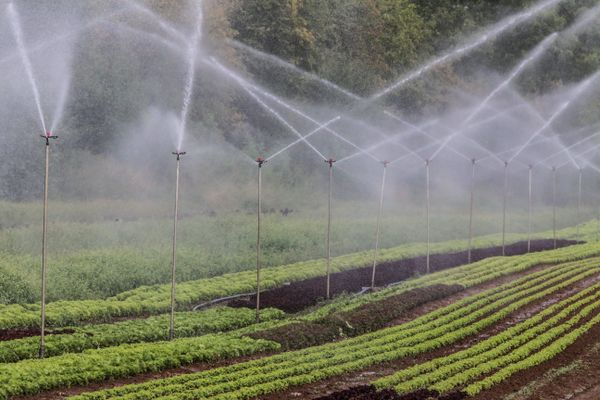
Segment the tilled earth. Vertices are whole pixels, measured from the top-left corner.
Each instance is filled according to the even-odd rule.
[[[290,313],[298,312],[315,305],[326,297],[326,276],[291,283],[285,286],[261,292],[260,302],[262,307],[268,307],[277,308]],[[405,280],[417,274],[424,274],[426,270],[426,256],[411,258],[377,264],[375,286],[383,286]],[[364,287],[370,286],[372,274],[372,266],[331,274],[331,284],[330,291],[333,296],[346,292],[358,292]],[[462,252],[430,255],[430,268],[432,272],[451,268],[468,263],[468,252]],[[502,246],[472,250],[472,262],[491,257],[502,255]],[[518,255],[527,253],[527,242],[523,241],[506,246],[506,255]],[[549,250],[554,248],[554,240],[536,240],[531,242],[531,250],[535,252]],[[246,307],[253,308],[256,303],[256,297],[252,296],[248,298],[232,301],[228,305],[234,307]],[[556,247],[564,247],[579,243],[569,240],[559,240]]]

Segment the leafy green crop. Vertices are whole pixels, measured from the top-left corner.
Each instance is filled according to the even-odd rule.
[[[600,307],[600,284],[596,284],[540,312],[534,316],[506,330],[467,349],[445,357],[441,357],[409,368],[374,382],[377,388],[394,387],[400,393],[408,392],[423,388],[428,388],[444,392],[452,390],[472,380],[478,376],[487,374],[502,367],[507,362],[515,362],[514,357],[519,353],[518,349],[524,349],[528,352],[537,348],[531,345],[533,340],[539,337],[549,338],[548,333],[554,338],[568,330],[571,326]]]
[[[600,268],[600,259],[593,259],[563,264],[543,270],[430,313],[405,324],[342,341],[282,354],[193,374],[85,394],[74,397],[79,400],[95,400],[116,398],[129,399],[147,399],[167,396],[171,399],[198,399],[202,398],[227,399],[246,399],[284,389],[290,386],[308,383],[368,367],[373,364],[416,355],[450,344],[477,333],[501,320],[511,313],[531,303],[599,272]]]
[[[54,334],[46,336],[46,356],[55,356],[67,353],[76,353],[89,349],[109,347],[129,343],[155,342],[168,339],[169,315],[163,315],[148,318],[121,322],[72,328],[75,332],[71,334]],[[191,337],[233,330],[255,324],[255,315],[254,310],[243,308],[236,309],[223,307],[199,312],[186,312],[176,313],[175,337]],[[29,337],[21,339],[6,341],[0,341],[0,362],[5,363],[38,357],[39,337]],[[274,309],[263,309],[260,317],[264,321],[278,320],[286,316],[282,311]]]

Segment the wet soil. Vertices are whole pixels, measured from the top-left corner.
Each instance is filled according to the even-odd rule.
[[[25,329],[18,329],[0,330],[0,341],[5,341],[24,338],[28,337],[39,336],[40,334],[40,328],[27,328]],[[45,335],[61,334],[71,334],[75,332],[73,329],[55,329],[51,330],[46,330]]]
[[[281,287],[261,292],[260,306],[264,308],[270,307],[277,308],[289,313],[295,313],[317,304],[326,297],[326,276],[291,283]],[[378,264],[376,274],[375,286],[383,286],[402,281],[426,272],[426,256],[412,258]],[[330,274],[330,292],[332,296],[350,292],[359,292],[363,287],[370,286],[372,271],[372,267],[364,267],[347,271]],[[465,250],[461,252],[430,255],[430,270],[434,272],[466,264],[468,260],[468,254]],[[481,249],[473,249],[472,254],[472,262],[491,257],[502,255],[502,246]],[[509,256],[527,253],[527,242],[523,241],[506,246],[505,254]],[[554,240],[533,240],[530,246],[533,252],[549,250],[554,248]],[[231,301],[228,305],[232,307],[243,307],[254,308],[256,303],[256,296],[254,295],[248,298]],[[575,241],[565,240],[559,240],[556,247],[564,247],[580,243]]]

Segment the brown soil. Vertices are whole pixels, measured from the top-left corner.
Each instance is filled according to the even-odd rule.
[[[289,313],[295,313],[315,305],[326,297],[326,276],[291,283],[285,286],[261,292],[261,307],[267,307],[278,308]],[[423,256],[378,264],[375,282],[376,286],[383,286],[405,280],[418,274],[424,274],[426,269],[426,257]],[[370,285],[372,273],[372,266],[331,274],[331,282],[330,291],[332,296],[349,292],[357,292]],[[430,269],[434,272],[466,264],[468,255],[466,251],[462,252],[430,255]],[[472,250],[472,262],[486,258],[502,255],[502,246]],[[523,241],[506,246],[506,255],[517,255],[527,253],[527,242]],[[536,240],[531,243],[532,252],[554,249],[554,244],[553,240]],[[256,303],[256,296],[251,296],[248,298],[240,299],[229,302],[228,306],[254,308]],[[579,243],[575,241],[559,240],[556,247],[564,247]]]
[[[440,299],[446,298],[458,292],[464,291],[464,287],[460,285],[443,285],[439,284],[410,290],[406,292],[377,301],[370,302],[359,307],[354,311],[335,313],[314,322],[302,321],[249,335],[253,338],[275,341],[281,344],[283,350],[294,350],[318,345],[374,331],[383,328],[391,321],[407,313],[421,305],[433,302]]]
[[[28,337],[39,336],[40,334],[40,328],[27,328],[25,329],[16,329],[0,330],[0,341],[5,341],[24,338]],[[45,335],[59,334],[71,334],[75,332],[73,329],[57,329],[53,330],[46,330]]]
[[[451,400],[465,398],[463,393],[451,393],[445,396],[437,397],[435,392],[421,391],[400,396],[390,391],[385,391],[380,394],[373,391],[369,395],[370,382],[379,378],[390,375],[399,370],[437,358],[451,354],[469,347],[489,337],[522,321],[526,318],[588,286],[600,281],[600,274],[591,278],[578,282],[571,286],[531,304],[513,313],[499,323],[487,328],[476,336],[466,338],[452,345],[417,356],[411,359],[402,359],[372,366],[367,370],[351,373],[306,385],[289,389],[283,392],[275,393],[261,397],[262,400],[276,400],[292,398],[331,400],[385,399],[394,400],[428,399]],[[503,398],[496,393],[485,392],[476,400],[490,400]],[[359,397],[348,397],[356,387],[360,388]],[[529,380],[533,379],[541,372],[535,371],[529,376]],[[515,389],[514,385],[508,384],[509,392]],[[559,359],[564,356],[562,354],[548,363]],[[516,382],[529,382],[521,380]],[[569,348],[569,352],[575,345]],[[512,378],[506,381],[512,382]],[[502,387],[504,383],[497,386]]]

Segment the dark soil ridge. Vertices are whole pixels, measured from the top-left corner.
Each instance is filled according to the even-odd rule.
[[[247,335],[253,338],[274,341],[280,343],[283,350],[295,350],[320,345],[349,337],[354,337],[383,328],[392,321],[408,313],[421,305],[449,297],[466,289],[461,285],[449,285],[437,284],[420,288],[416,288],[397,295],[365,304],[352,311],[347,312],[335,313],[324,318],[313,322],[307,321],[302,321]]]
[[[427,399],[450,400],[456,400],[466,398],[460,391],[440,396],[437,392],[422,390],[416,392],[400,395],[396,394],[393,390],[384,390],[370,397],[367,388],[372,387],[369,383],[375,379],[393,374],[397,371],[463,350],[498,333],[500,327],[506,329],[522,321],[524,316],[534,314],[549,305],[560,301],[578,291],[590,286],[600,281],[600,274],[594,276],[575,283],[555,293],[549,295],[509,315],[505,318],[474,336],[467,337],[451,345],[419,355],[413,358],[396,360],[372,366],[367,369],[346,374],[309,384],[291,388],[279,393],[273,393],[259,398],[263,400],[276,400],[294,397],[306,399],[331,400],[343,399],[352,400],[374,399],[397,400],[423,400]],[[365,393],[359,391],[358,395],[368,397],[348,397],[354,388],[361,388]],[[488,400],[496,398],[483,395],[476,400]],[[578,326],[593,317],[589,315],[585,320],[580,322]],[[334,397],[339,393],[341,397]],[[377,397],[381,393],[381,397]]]
[[[276,288],[261,292],[260,305],[264,308],[277,308],[289,313],[295,313],[316,305],[326,297],[326,277],[322,276],[295,282]],[[383,262],[377,265],[375,284],[379,287],[406,280],[418,274],[424,274],[426,270],[426,256],[421,256],[395,261]],[[365,286],[370,286],[372,274],[372,266],[368,266],[331,274],[331,281],[330,292],[332,296],[344,293],[352,293],[361,291]],[[430,270],[434,272],[456,267],[468,263],[468,251],[455,252],[457,253],[434,254],[430,255]],[[472,263],[486,258],[502,255],[502,246],[497,246],[480,249],[472,249]],[[531,252],[539,252],[554,249],[554,241],[550,238],[531,241]],[[509,256],[527,254],[527,241],[520,241],[506,246],[505,254]],[[256,304],[256,295],[247,298],[234,300],[227,304],[232,307],[243,307],[254,308]],[[565,247],[582,243],[577,241],[569,240],[557,240],[557,248]]]
[[[18,329],[0,330],[0,341],[6,341],[36,336],[40,336],[40,328],[24,328],[22,329]],[[76,331],[72,329],[53,329],[51,330],[45,330],[45,335],[64,334],[72,334]]]

